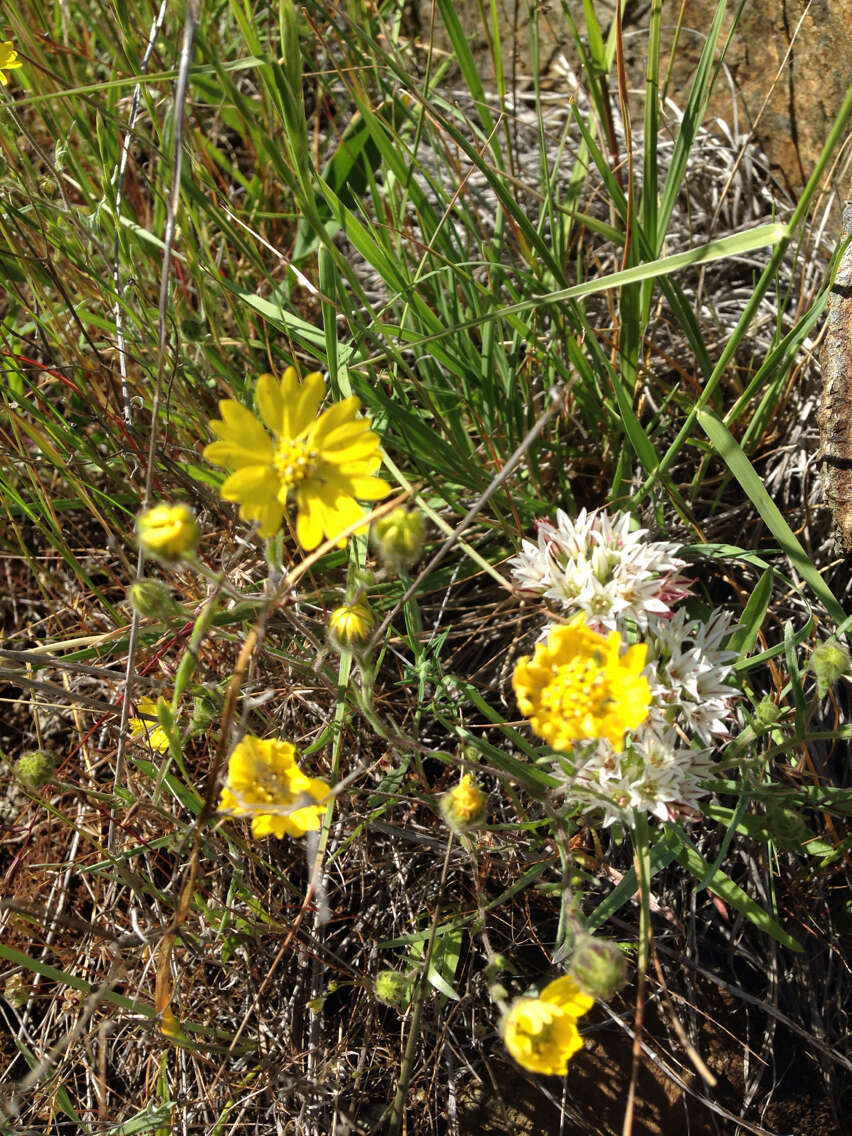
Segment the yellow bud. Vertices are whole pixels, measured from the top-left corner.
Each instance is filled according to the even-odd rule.
[[[364,600],[343,604],[332,612],[329,619],[329,636],[333,644],[339,649],[361,647],[368,641],[376,624],[376,618],[371,608]]]
[[[442,795],[441,802],[441,812],[447,824],[458,832],[477,826],[485,820],[487,811],[487,794],[473,782],[470,773],[464,775],[458,784]]]
[[[200,538],[200,532],[192,511],[187,505],[181,504],[174,505],[160,504],[141,513],[137,520],[137,533],[139,542],[147,555],[168,562],[174,562],[194,552]]]
[[[422,515],[418,512],[408,510],[401,506],[373,523],[371,534],[372,543],[379,557],[385,565],[395,571],[413,564],[420,558],[423,548],[425,532],[425,526]]]

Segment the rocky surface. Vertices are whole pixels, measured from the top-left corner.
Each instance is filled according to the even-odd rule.
[[[852,0],[754,0],[747,4],[729,45],[710,111],[710,118],[721,120],[738,140],[752,133],[753,140],[767,154],[772,170],[794,195],[808,179],[852,79]],[[678,37],[667,94],[682,107],[716,7],[716,0],[685,0],[683,24]],[[497,0],[504,69],[520,88],[532,83],[528,0]],[[572,65],[576,59],[567,22],[559,0],[539,4],[540,57],[547,86],[558,86],[563,71],[562,56]],[[626,0],[624,11],[625,47],[631,84],[641,85],[651,4]],[[484,30],[478,0],[457,0],[455,6],[487,82],[494,74],[491,43]],[[668,68],[680,3],[664,0],[664,68]],[[434,0],[414,0],[414,14],[424,39],[429,33]],[[831,180],[844,196],[850,178],[849,158],[834,169]],[[616,8],[612,0],[595,0],[600,24],[607,27]],[[436,45],[449,47],[438,12],[434,20]],[[586,32],[581,2],[569,4],[580,31]],[[721,41],[730,29],[737,6],[729,4]]]

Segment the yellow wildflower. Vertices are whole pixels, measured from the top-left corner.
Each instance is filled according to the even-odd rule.
[[[219,440],[205,446],[205,459],[233,470],[220,489],[223,500],[240,502],[240,514],[246,521],[258,521],[261,537],[271,537],[280,529],[289,492],[294,491],[298,512],[296,531],[300,543],[307,551],[316,548],[324,538],[334,539],[364,514],[356,499],[378,501],[391,491],[385,480],[371,476],[381,465],[380,441],[367,420],[357,418],[361,402],[354,395],[317,414],[326,388],[320,373],[308,374],[301,384],[294,368],[290,366],[280,379],[270,373],[259,376],[255,396],[261,420],[239,403],[230,399],[219,402],[222,419],[210,423]]]
[[[307,777],[295,762],[295,749],[289,742],[272,739],[263,740],[247,734],[237,745],[230,756],[227,781],[221,793],[219,810],[237,816],[252,817],[252,836],[257,839],[270,834],[280,838],[286,835],[297,837],[318,829],[325,809],[324,799],[330,795],[330,788],[324,780]]]
[[[160,504],[143,512],[137,519],[137,531],[139,543],[147,554],[164,561],[175,561],[194,552],[200,537],[200,532],[191,509],[185,504],[170,505]]]
[[[520,658],[513,674],[513,686],[521,712],[530,719],[533,730],[555,749],[568,751],[576,740],[606,738],[618,753],[623,749],[625,732],[637,728],[648,716],[651,698],[649,682],[641,673],[646,662],[646,644],[631,645],[622,657],[620,633],[613,631],[605,637],[585,626],[584,613],[580,613],[568,623],[552,629],[546,642],[537,644],[534,656]]]
[[[144,738],[151,749],[161,753],[169,750],[169,740],[166,732],[161,725],[139,718],[131,718],[128,722],[128,727],[131,739],[136,740]],[[137,709],[141,713],[157,719],[158,703],[146,696],[142,696],[137,702]]]
[[[18,60],[12,41],[0,42],[0,85],[4,86],[8,85],[8,78],[4,72],[7,70],[17,69],[23,66],[22,61]]]
[[[567,1070],[569,1059],[583,1046],[577,1027],[577,1019],[588,1011],[595,1000],[583,992],[573,979],[566,975],[547,985],[538,998],[520,998],[511,1006],[503,1025],[504,1041],[509,1052],[519,1064],[530,1071],[550,1075],[563,1075]]]
[[[471,774],[465,772],[458,784],[442,795],[441,802],[441,810],[444,818],[451,827],[462,830],[481,823],[485,819],[487,804],[487,794],[473,782]]]
[[[366,643],[376,624],[375,615],[369,605],[362,600],[341,605],[332,612],[329,618],[329,632],[332,642],[339,647],[357,647]]]

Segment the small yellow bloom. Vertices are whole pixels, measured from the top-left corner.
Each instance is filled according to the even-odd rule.
[[[210,423],[219,440],[205,446],[205,459],[233,470],[220,489],[223,500],[240,502],[240,514],[245,521],[258,521],[261,537],[273,537],[281,525],[289,493],[294,492],[298,512],[296,527],[298,540],[307,551],[316,548],[324,538],[333,539],[364,515],[356,499],[373,502],[387,496],[391,488],[385,480],[372,476],[381,464],[380,441],[367,420],[357,418],[361,402],[354,395],[318,413],[326,388],[320,373],[308,374],[301,383],[293,366],[288,368],[280,379],[270,373],[259,376],[255,397],[262,421],[240,403],[229,399],[220,402],[221,419]]]
[[[577,1019],[592,1007],[594,999],[583,993],[573,979],[566,975],[547,985],[538,998],[520,998],[511,1006],[503,1025],[503,1034],[506,1047],[517,1062],[528,1070],[548,1075],[562,1075],[566,1073],[569,1060],[583,1045],[577,1027]]]
[[[166,561],[175,561],[195,551],[200,537],[200,532],[191,509],[183,504],[172,505],[160,504],[143,512],[137,519],[137,532],[140,545],[148,555]]]
[[[621,636],[615,630],[605,637],[589,629],[584,623],[584,613],[580,613],[567,624],[553,628],[546,643],[537,643],[534,656],[520,658],[513,674],[513,684],[520,711],[530,719],[533,730],[556,750],[569,750],[576,740],[607,738],[618,753],[623,749],[625,732],[637,728],[648,716],[651,700],[651,691],[647,680],[641,673],[645,664],[647,648],[645,644],[633,645],[621,656]]]
[[[151,749],[158,752],[166,752],[169,748],[169,738],[162,726],[140,718],[131,718],[128,722],[128,727],[131,739],[136,740],[144,738]],[[158,703],[146,696],[142,696],[137,703],[138,712],[157,718]],[[161,698],[157,702],[166,700]]]
[[[390,513],[374,522],[371,534],[373,544],[382,561],[388,566],[396,570],[409,566],[416,562],[422,553],[425,533],[425,525],[421,513],[401,507],[394,508]]]
[[[364,600],[351,603],[345,603],[334,610],[329,617],[329,632],[332,642],[339,647],[357,647],[366,643],[376,625],[375,615],[369,605]]]
[[[441,799],[441,808],[444,818],[452,828],[465,829],[480,823],[486,818],[487,794],[473,782],[471,774],[465,773],[459,783],[444,794]]]
[[[289,742],[246,735],[235,748],[230,757],[227,781],[222,791],[219,806],[220,811],[252,818],[252,836],[256,839],[269,835],[281,838],[287,835],[299,837],[310,831],[318,830],[325,811],[324,799],[330,795],[330,788],[324,780],[307,777],[295,762],[295,749]]]
[[[12,41],[0,42],[0,83],[4,86],[8,85],[8,78],[4,72],[7,70],[17,69],[23,66],[22,61],[18,60]]]

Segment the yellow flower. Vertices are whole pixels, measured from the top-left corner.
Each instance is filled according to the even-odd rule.
[[[240,514],[246,521],[258,521],[261,537],[272,537],[280,528],[288,495],[293,490],[298,510],[297,537],[306,551],[316,548],[324,538],[333,539],[364,514],[356,499],[376,502],[391,492],[385,480],[371,476],[381,465],[380,441],[367,420],[357,418],[361,402],[354,395],[317,414],[326,388],[321,374],[312,372],[300,383],[295,369],[289,366],[280,380],[270,373],[259,376],[255,397],[262,421],[240,403],[229,399],[220,402],[221,419],[210,423],[219,440],[205,446],[205,459],[233,470],[220,489],[222,499],[241,503]]]
[[[351,603],[345,603],[334,610],[329,617],[329,632],[332,642],[339,647],[357,647],[366,643],[376,624],[374,613],[364,600]]]
[[[137,532],[140,545],[148,555],[166,561],[176,561],[194,551],[200,538],[200,533],[191,509],[183,504],[173,505],[161,504],[143,512],[137,519]]]
[[[230,757],[227,781],[222,791],[219,806],[220,811],[252,818],[252,834],[255,840],[267,835],[299,837],[310,831],[319,829],[325,809],[324,799],[331,793],[326,781],[307,777],[295,762],[295,749],[289,742],[272,739],[263,740],[247,734],[235,748]]]
[[[18,60],[12,41],[0,42],[0,83],[4,86],[8,85],[8,78],[3,71],[7,70],[16,69],[22,67],[23,63]]]
[[[445,819],[450,826],[457,829],[465,829],[480,823],[486,818],[487,794],[477,785],[472,780],[471,774],[465,773],[458,784],[442,795],[441,802],[441,810]]]
[[[567,1070],[569,1059],[583,1046],[577,1027],[577,1019],[591,1008],[595,999],[583,993],[573,979],[566,975],[547,985],[538,998],[520,998],[511,1006],[503,1025],[503,1034],[506,1047],[517,1062],[528,1070],[549,1075],[563,1075]]]
[[[605,637],[589,629],[584,622],[584,613],[580,613],[567,624],[553,628],[546,643],[537,643],[534,656],[520,658],[513,674],[513,684],[520,711],[530,719],[533,730],[555,749],[568,751],[576,740],[606,738],[618,753],[623,749],[625,732],[637,728],[648,716],[651,699],[649,681],[640,673],[645,665],[647,648],[645,644],[634,645],[620,656],[621,637],[615,630]]]
[[[139,718],[132,718],[127,721],[131,739],[136,740],[143,736],[149,747],[158,752],[166,752],[169,748],[169,740],[166,732],[161,725]],[[158,703],[145,695],[138,700],[137,707],[139,712],[157,718]],[[163,698],[157,701],[165,701]]]

